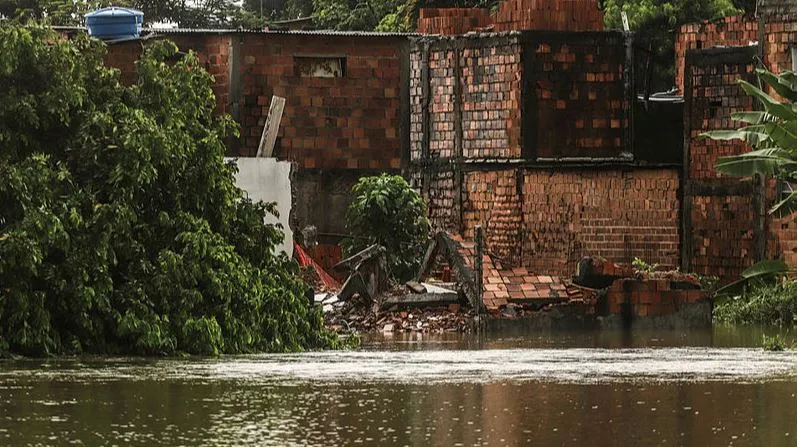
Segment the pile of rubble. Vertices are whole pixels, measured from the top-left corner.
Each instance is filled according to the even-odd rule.
[[[382,310],[378,300],[355,295],[348,300],[344,301],[333,298],[327,298],[327,304],[322,304],[325,308],[324,318],[326,326],[332,330],[340,333],[347,332],[377,332],[392,333],[405,332],[428,333],[457,332],[471,332],[475,326],[475,313],[458,304],[451,304],[444,306],[419,307],[412,309],[394,310],[393,307]]]
[[[475,316],[456,283],[423,283],[411,281],[405,284],[392,284],[387,273],[383,247],[374,245],[340,262],[333,268],[348,272],[347,279],[342,286],[332,287],[320,280],[321,276],[330,276],[320,272],[306,259],[300,259],[300,264],[304,264],[302,275],[315,291],[314,302],[322,307],[326,326],[337,332],[418,332],[422,333],[451,332],[469,332],[474,328]]]

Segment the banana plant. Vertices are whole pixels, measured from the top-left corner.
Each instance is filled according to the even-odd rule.
[[[778,178],[788,189],[788,195],[772,206],[770,213],[780,217],[793,215],[796,210],[796,145],[796,72],[784,71],[777,75],[761,68],[755,71],[760,82],[770,87],[774,95],[767,94],[763,89],[743,80],[737,80],[741,87],[748,95],[757,99],[761,105],[761,110],[737,112],[731,114],[732,119],[746,125],[736,130],[720,130],[703,133],[701,137],[716,140],[741,140],[751,146],[754,150],[739,155],[719,158],[715,166],[716,170],[727,175],[746,177],[756,174]],[[784,262],[780,261],[762,261],[743,272],[742,278],[717,291],[718,294],[729,293],[744,286],[755,278],[776,277],[787,273],[789,269]]]
[[[779,98],[772,96],[756,86],[744,80],[737,80],[741,87],[746,93],[759,101],[762,110],[737,112],[731,114],[732,119],[746,125],[736,130],[719,130],[702,133],[701,137],[716,140],[741,140],[751,146],[754,150],[740,155],[719,158],[715,170],[732,176],[745,177],[757,174],[773,177],[783,181],[789,189],[789,194],[770,208],[771,213],[781,217],[793,214],[796,210],[796,193],[794,186],[796,179],[796,72],[784,71],[777,75],[763,69],[757,69],[756,74],[759,80],[770,87]]]

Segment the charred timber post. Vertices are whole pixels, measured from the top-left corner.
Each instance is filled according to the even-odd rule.
[[[483,264],[482,264],[484,248],[483,230],[481,225],[476,225],[475,231],[476,258],[474,262],[475,270],[476,299],[477,303],[473,303],[474,308],[479,315],[482,311],[483,304]]]
[[[634,108],[636,100],[635,82],[634,75],[634,34],[630,32],[624,32],[625,55],[624,66],[624,87],[625,99],[624,104],[626,124],[624,130],[625,150],[629,155],[634,155]]]

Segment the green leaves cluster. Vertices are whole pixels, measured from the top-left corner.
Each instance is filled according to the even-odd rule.
[[[426,205],[418,193],[400,176],[384,175],[361,178],[353,188],[354,198],[347,211],[347,228],[351,236],[343,241],[347,256],[353,254],[374,244],[378,244],[386,248],[386,260],[392,275],[396,280],[405,281],[413,277],[418,270],[430,231],[430,224],[426,216]]]
[[[138,81],[133,87],[120,85],[117,71],[103,66],[104,44],[83,35],[66,41],[44,26],[7,23],[0,26],[0,349],[30,355],[77,353],[168,354],[179,352],[206,354],[296,350],[336,346],[337,340],[324,330],[320,311],[309,305],[295,262],[272,251],[282,236],[280,229],[262,222],[271,205],[250,202],[234,184],[235,165],[224,163],[224,137],[237,131],[229,116],[215,117],[211,78],[192,52],[180,59],[172,42],[150,43],[137,65]]]
[[[733,324],[748,324],[771,325],[790,327],[794,327],[796,319],[796,282],[792,280],[782,282],[766,281],[758,281],[753,282],[740,292],[716,301],[713,311],[713,319],[718,322]]]
[[[636,43],[641,47],[652,51],[652,92],[667,90],[673,86],[675,73],[674,64],[675,59],[674,42],[675,33],[682,24],[718,19],[727,16],[741,14],[740,8],[747,6],[744,1],[733,0],[603,0],[604,21],[607,29],[623,30],[621,12],[626,12],[631,30],[635,32]],[[637,82],[642,86],[642,81]]]

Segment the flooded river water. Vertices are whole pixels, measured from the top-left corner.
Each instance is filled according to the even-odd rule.
[[[71,359],[0,362],[0,445],[82,444],[87,445],[446,445],[710,446],[715,445],[796,446],[796,352],[763,352],[759,330],[716,328],[711,331],[688,332],[503,334],[484,336],[395,337],[367,339],[358,351],[228,357],[216,359]]]

